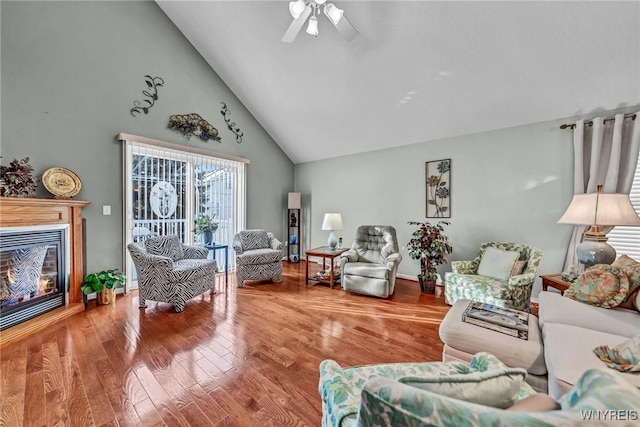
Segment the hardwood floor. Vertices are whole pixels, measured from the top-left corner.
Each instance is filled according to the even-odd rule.
[[[3,347],[0,356],[0,426],[161,426],[248,426],[321,425],[321,402],[318,393],[318,365],[324,359],[332,358],[343,366],[388,362],[441,360],[442,344],[438,336],[438,325],[448,309],[443,298],[420,293],[418,283],[398,279],[395,295],[387,300],[345,293],[338,286],[331,289],[326,285],[304,286],[304,264],[285,264],[283,283],[249,282],[241,289],[236,288],[233,274],[226,288],[219,278],[217,295],[198,297],[188,302],[183,314],[175,314],[170,304],[149,302],[146,310],[139,310],[137,292],[118,296],[115,304],[100,307],[91,302],[85,311],[26,339]]]

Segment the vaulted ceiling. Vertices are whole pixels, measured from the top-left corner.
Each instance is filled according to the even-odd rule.
[[[160,7],[294,162],[303,162],[556,119],[640,104],[640,2],[588,1],[467,1],[358,1],[332,0],[360,33],[354,41],[346,41],[322,13],[319,17],[319,37],[310,36],[303,30],[291,45],[280,41],[292,19],[286,1],[157,1]]]

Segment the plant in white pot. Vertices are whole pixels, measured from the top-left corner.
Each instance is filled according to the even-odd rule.
[[[436,266],[445,263],[447,259],[447,255],[451,254],[453,250],[451,245],[449,244],[448,237],[443,234],[444,229],[444,225],[451,225],[446,221],[440,221],[434,225],[428,222],[421,222],[411,221],[407,223],[419,227],[412,233],[412,237],[408,243],[407,247],[410,258],[420,261],[421,271],[418,277],[422,292],[435,293],[435,286],[438,276]]]

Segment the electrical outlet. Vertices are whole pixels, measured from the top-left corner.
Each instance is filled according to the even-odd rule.
[[[103,215],[111,215],[111,206],[109,205],[103,205],[102,207],[102,211]]]

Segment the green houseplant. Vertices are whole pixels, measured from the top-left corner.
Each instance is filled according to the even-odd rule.
[[[115,300],[115,289],[118,283],[124,284],[126,280],[126,275],[119,273],[114,269],[109,270],[105,270],[87,275],[81,285],[81,289],[85,297],[93,293],[97,293],[97,300],[98,304],[109,304]]]
[[[197,235],[203,235],[204,239],[204,243],[208,245],[213,245],[213,234],[218,230],[219,224],[213,221],[214,217],[210,217],[205,215],[201,215],[195,219],[195,227],[193,231]]]
[[[407,223],[419,227],[412,233],[412,237],[407,246],[410,258],[420,261],[421,271],[418,277],[422,292],[435,293],[435,284],[438,277],[437,273],[436,266],[445,263],[447,259],[447,255],[451,254],[453,250],[451,245],[449,244],[448,237],[443,234],[444,229],[444,225],[451,225],[446,221],[440,221],[434,225],[428,222],[421,222],[411,221]]]

